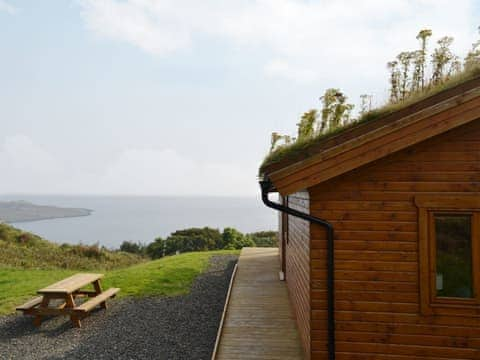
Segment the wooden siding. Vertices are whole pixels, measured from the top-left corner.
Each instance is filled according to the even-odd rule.
[[[288,216],[288,241],[286,245],[286,278],[289,294],[296,318],[300,336],[307,358],[309,358],[311,343],[311,336],[310,319],[311,315],[310,300],[310,226],[308,222],[293,216]],[[288,206],[302,212],[309,213],[309,197],[307,191],[288,196]]]
[[[476,121],[445,133],[336,178],[310,188],[310,210],[312,215],[329,220],[335,226],[335,271],[336,341],[337,359],[480,359],[480,317],[444,316],[426,316],[420,314],[419,290],[418,235],[418,210],[413,199],[418,194],[463,193],[480,192],[480,119]],[[311,332],[312,358],[324,359],[326,355],[326,252],[325,230],[316,225],[311,225],[311,303],[312,309]]]

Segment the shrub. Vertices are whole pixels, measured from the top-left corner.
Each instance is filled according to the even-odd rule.
[[[175,235],[171,235],[166,239],[165,244],[165,255],[170,255],[176,253],[177,251],[181,252],[206,251],[214,249],[210,247],[209,240],[208,238],[199,235],[195,236]]]
[[[0,266],[15,267],[26,269],[57,269],[92,270],[96,269],[103,270],[129,266],[143,261],[142,257],[134,254],[116,251],[111,251],[98,245],[76,245],[64,244],[60,245],[47,241],[36,235],[19,230],[6,224],[0,224]]]
[[[225,228],[222,235],[223,249],[240,249],[244,247],[250,247],[255,246],[255,242],[253,240],[251,236],[246,236],[237,230],[233,228]]]
[[[180,236],[186,238],[192,239],[196,239],[202,245],[192,247],[198,247],[202,249],[209,250],[220,249],[221,247],[222,236],[219,230],[213,228],[207,227],[202,228],[190,228],[182,230],[178,230],[172,233],[171,236]]]
[[[138,243],[127,241],[123,241],[120,247],[120,251],[136,254],[141,255],[145,254],[146,250],[146,246],[138,242]]]
[[[89,258],[92,258],[99,259],[105,256],[104,255],[101,248],[100,248],[98,244],[91,245],[87,245],[79,244],[80,245],[75,245],[71,247],[70,251],[71,251],[77,255],[82,256]]]
[[[259,231],[261,232],[256,232],[249,234],[251,236],[257,247],[278,247],[278,232],[274,231]]]
[[[146,253],[149,257],[153,259],[157,259],[162,257],[164,256],[165,248],[165,240],[159,237],[160,238],[156,238],[154,242],[150,243],[146,248]]]
[[[257,246],[266,247],[276,247],[278,243],[276,231],[261,231],[246,235],[231,227],[225,228],[221,234],[218,229],[206,228],[192,228],[174,231],[167,239],[158,238],[146,247],[146,254],[150,257],[155,259],[163,256],[175,254],[177,252],[186,252],[216,250],[225,249],[227,250],[240,249],[244,247],[253,247]]]

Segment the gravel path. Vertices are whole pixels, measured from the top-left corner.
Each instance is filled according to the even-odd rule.
[[[209,269],[195,280],[192,290],[188,295],[173,297],[155,297],[136,299],[130,298],[110,301],[107,312],[99,310],[82,321],[82,328],[78,329],[72,327],[68,317],[55,317],[43,322],[39,329],[33,327],[31,317],[17,315],[0,317],[0,359],[38,360],[43,359],[210,359],[212,352],[230,278],[237,256],[212,256]]]

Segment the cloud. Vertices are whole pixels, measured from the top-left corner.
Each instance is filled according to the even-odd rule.
[[[17,134],[6,138],[0,148],[0,162],[1,186],[0,190],[2,193],[13,192],[32,192],[28,189],[50,188],[61,173],[60,169],[53,156],[40,146],[33,143],[30,138],[21,134]]]
[[[198,162],[179,154],[171,149],[134,148],[123,151],[118,157],[107,169],[104,175],[100,177],[99,186],[103,191],[108,191],[119,194],[125,193],[132,194],[151,194],[214,195],[229,196],[240,195],[251,195],[256,193],[258,187],[251,175],[255,169],[244,169],[239,166],[226,163]]]
[[[264,69],[267,76],[274,77],[278,77],[296,81],[304,83],[310,83],[316,81],[318,78],[318,74],[314,71],[307,69],[295,66],[285,60],[276,59],[267,64]]]
[[[170,19],[173,14],[168,10],[173,10],[173,6],[163,7],[159,7],[155,6],[154,2],[144,1],[127,1],[123,2],[108,0],[92,0],[90,1],[81,1],[84,18],[89,29],[103,36],[128,42],[148,52],[159,54],[168,54],[190,46],[191,39],[191,35],[187,28],[182,30],[181,19],[177,18]]]
[[[241,196],[257,194],[257,185],[251,175],[256,168],[247,168],[227,163],[199,162],[182,155],[171,149],[137,148],[126,149],[119,153],[96,172],[86,172],[80,164],[64,163],[43,147],[35,143],[27,136],[20,134],[7,137],[0,146],[0,166],[1,182],[0,193],[14,193],[113,194],[144,195],[196,195]]]
[[[18,9],[4,0],[0,0],[0,12],[5,12],[9,14],[15,14],[18,10]]]
[[[202,1],[192,0],[80,0],[83,16],[89,29],[105,37],[127,42],[150,53],[166,56],[191,48],[198,36],[226,39],[234,45],[268,50],[273,58],[264,66],[266,74],[303,82],[307,79],[347,81],[355,72],[366,77],[378,77],[386,62],[401,50],[417,46],[415,35],[419,29],[427,27],[432,28],[437,38],[446,34],[457,37],[457,48],[467,50],[476,32],[476,23],[473,0],[456,0],[455,5],[455,16],[452,16],[452,3],[448,0],[404,0],[394,1],[372,0],[332,0],[316,1],[294,0],[206,0]]]

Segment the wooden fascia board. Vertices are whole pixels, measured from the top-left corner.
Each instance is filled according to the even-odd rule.
[[[480,87],[453,97],[374,130],[312,156],[304,160],[273,172],[267,175],[282,195],[287,195],[312,186],[340,175],[344,173],[437,135],[474,120],[480,117]],[[407,134],[410,128],[415,130],[412,134],[391,142],[387,141],[382,145],[378,146],[382,139],[395,138],[395,134]]]

